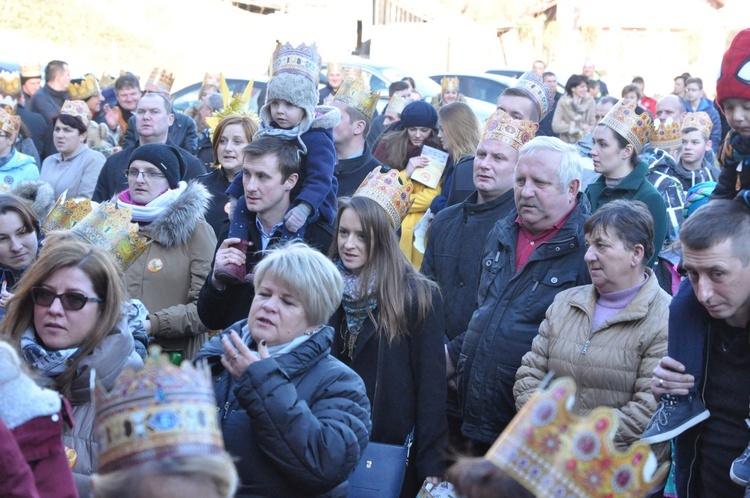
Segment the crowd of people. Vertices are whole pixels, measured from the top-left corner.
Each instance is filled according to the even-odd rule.
[[[462,497],[579,496],[750,497],[749,388],[741,380],[750,370],[750,87],[745,71],[750,49],[749,28],[737,34],[723,58],[714,102],[705,96],[701,79],[685,73],[674,79],[674,92],[657,100],[644,96],[644,80],[636,75],[617,100],[588,60],[557,94],[557,77],[540,61],[500,95],[495,113],[482,124],[466,102],[459,77],[443,77],[440,94],[427,102],[409,77],[390,85],[388,106],[380,112],[363,70],[330,61],[326,86],[319,88],[322,61],[315,45],[277,45],[259,114],[247,110],[248,96],[222,94],[223,77],[206,74],[197,103],[184,114],[172,111],[172,73],[156,67],[143,87],[135,75],[72,78],[67,63],[54,59],[44,69],[31,64],[0,75],[0,273],[0,446],[0,495],[16,497],[355,496],[381,445],[406,448],[403,472],[369,478],[372,492],[394,477],[401,497],[438,496],[448,481]]]

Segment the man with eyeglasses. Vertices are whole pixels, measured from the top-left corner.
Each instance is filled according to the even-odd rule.
[[[125,175],[132,153],[138,146],[150,143],[167,143],[170,124],[175,120],[169,100],[159,93],[148,93],[139,100],[136,111],[136,128],[140,136],[137,143],[124,147],[122,151],[110,156],[105,163],[100,173],[92,199],[97,202],[107,201],[117,194],[128,188],[127,179]],[[178,147],[186,163],[186,171],[183,179],[187,181],[205,173],[205,169],[198,159],[187,151]]]

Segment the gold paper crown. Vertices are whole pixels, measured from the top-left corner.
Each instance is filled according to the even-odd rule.
[[[400,115],[403,110],[412,100],[408,97],[404,97],[398,94],[394,94],[389,101],[388,107]]]
[[[283,73],[288,73],[300,75],[310,80],[317,87],[320,78],[321,64],[321,60],[314,42],[310,45],[302,44],[296,47],[288,43],[283,45],[277,41],[277,45],[272,57],[271,74],[272,77]]]
[[[408,213],[411,205],[410,196],[412,188],[411,184],[404,185],[396,169],[391,169],[386,172],[382,172],[381,167],[377,166],[371,171],[358,188],[352,197],[360,196],[368,198],[374,201],[385,210],[394,229],[398,229],[402,221]]]
[[[90,199],[66,199],[67,190],[60,195],[52,209],[48,214],[41,228],[46,233],[56,230],[69,230],[86,217],[92,210],[92,203]]]
[[[5,107],[3,105],[0,109],[0,132],[8,133],[16,138],[20,130],[21,122],[21,118],[15,115],[9,110]]]
[[[625,103],[623,100],[619,100],[602,120],[600,123],[609,127],[628,141],[635,148],[636,152],[640,152],[645,144],[649,141],[649,137],[652,121],[648,113],[645,110],[641,115],[636,114],[636,102]]]
[[[647,443],[638,441],[625,451],[618,451],[613,442],[620,420],[613,408],[598,407],[585,416],[572,415],[569,410],[575,401],[576,383],[568,377],[557,380],[546,391],[535,393],[503,432],[485,456],[539,498],[566,497],[586,498],[591,497],[625,498],[645,496],[662,482],[668,471],[668,463],[657,469],[657,460]]]
[[[99,205],[85,217],[72,227],[72,231],[80,235],[94,245],[110,252],[124,272],[146,249],[152,240],[139,234],[137,223],[131,223],[132,213],[132,208],[118,208],[115,203],[107,202]]]
[[[379,99],[380,92],[370,92],[369,85],[362,79],[358,77],[348,77],[343,82],[337,92],[333,100],[348,106],[363,114],[369,123],[371,121],[377,104]]]
[[[27,63],[19,65],[20,76],[24,78],[41,78],[42,74],[42,69],[41,64],[37,63]]]
[[[328,62],[327,65],[327,73],[342,73],[343,71],[343,66],[341,62]]]
[[[681,147],[681,130],[679,121],[676,121],[671,118],[667,118],[664,122],[657,118],[653,123],[653,128],[650,133],[649,137],[649,141],[652,146],[667,150],[675,149]]]
[[[221,92],[223,105],[222,109],[214,111],[212,116],[205,118],[206,123],[209,127],[212,133],[214,132],[219,123],[222,119],[231,115],[237,115],[249,117],[259,124],[260,120],[259,116],[251,110],[247,109],[247,105],[252,95],[254,81],[250,80],[246,86],[242,94],[238,94],[232,95],[224,78],[223,73],[220,73],[219,80],[219,87]]]
[[[116,78],[108,73],[104,72],[99,80],[99,84],[100,90],[104,90],[113,86],[116,82]]]
[[[535,72],[531,71],[523,74],[513,87],[520,90],[529,96],[536,106],[540,116],[540,121],[549,113],[554,102],[554,95],[547,85],[537,76]]]
[[[147,81],[145,87],[146,90],[160,93],[170,93],[175,79],[173,73],[167,71],[166,69],[155,67],[152,72]]]
[[[499,109],[488,119],[481,137],[481,141],[488,140],[495,140],[503,142],[518,150],[526,143],[534,138],[535,134],[539,127],[538,123],[528,120],[517,120],[513,118],[501,109]]]
[[[220,87],[220,74],[213,74],[206,72],[201,87],[210,86],[214,86],[218,88]]]
[[[4,71],[0,71],[0,94],[4,97],[14,97],[16,102],[21,93],[21,80],[19,72],[15,71],[11,72]]]
[[[217,421],[215,396],[210,375],[206,368],[196,368],[188,361],[183,362],[181,368],[173,365],[158,347],[151,347],[143,368],[137,372],[131,369],[123,370],[109,394],[98,382],[95,391],[96,406],[95,429],[99,454],[99,472],[104,474],[133,467],[143,463],[178,456],[222,455],[224,450],[223,441]]]
[[[71,80],[67,90],[70,96],[71,100],[77,100],[84,101],[92,97],[97,96],[101,93],[98,80],[93,74],[88,74],[83,77],[84,78]]]
[[[87,128],[91,118],[91,113],[87,104],[81,100],[66,100],[60,110],[60,115],[69,115],[80,119],[84,126]]]
[[[681,131],[689,129],[696,129],[702,132],[707,139],[710,137],[713,125],[709,115],[703,111],[698,112],[687,113],[682,123]]]
[[[355,77],[358,78],[363,78],[363,71],[361,67],[355,66],[345,66],[342,73],[343,78]],[[369,83],[368,86],[369,88]]]
[[[459,77],[443,77],[441,80],[441,84],[442,92],[452,91],[459,92]]]

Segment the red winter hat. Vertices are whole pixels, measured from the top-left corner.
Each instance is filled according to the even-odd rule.
[[[750,100],[750,29],[744,29],[736,35],[723,57],[720,75],[717,81],[717,91],[716,102],[723,110],[723,100],[729,98],[737,98]]]

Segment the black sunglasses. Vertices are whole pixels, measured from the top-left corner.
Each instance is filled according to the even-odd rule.
[[[88,301],[95,302],[104,302],[104,299],[93,297],[89,297],[83,294],[74,292],[69,292],[57,294],[43,287],[33,287],[31,291],[31,296],[33,303],[42,306],[47,307],[51,306],[55,299],[59,298],[62,306],[64,310],[73,311],[81,310],[85,306]]]

